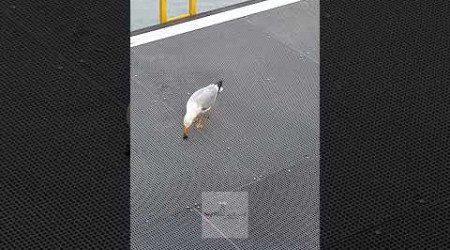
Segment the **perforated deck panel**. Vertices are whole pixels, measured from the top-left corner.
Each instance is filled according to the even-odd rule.
[[[129,130],[125,117],[129,99],[128,19],[126,12],[130,4],[124,0],[114,5],[91,1],[62,2],[0,0],[0,154],[1,211],[0,222],[0,249],[127,249],[129,245],[129,157],[125,154],[129,140]]]
[[[297,3],[244,18],[131,48],[131,249],[319,249],[319,56],[318,14],[316,8],[305,8],[305,3]],[[247,192],[249,201],[248,238],[207,239],[202,236],[201,203],[202,192],[210,191],[237,192]],[[192,129],[188,140],[183,140],[181,127],[187,100],[194,91],[220,79],[224,81],[224,91],[219,94],[216,104],[202,130]]]
[[[423,1],[359,2],[342,0],[321,2],[321,113],[321,161],[321,243],[324,249],[435,249],[449,249],[450,237],[448,227],[450,220],[448,205],[450,196],[449,147],[449,112],[450,87],[448,83],[450,56],[448,35],[450,31],[449,11],[450,5],[449,1],[436,1],[432,3]]]

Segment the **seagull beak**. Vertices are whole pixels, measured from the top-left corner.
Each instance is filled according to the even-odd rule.
[[[189,129],[190,128],[184,125],[183,126],[183,138],[186,139],[188,138]]]

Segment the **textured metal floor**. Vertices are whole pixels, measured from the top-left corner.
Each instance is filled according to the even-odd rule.
[[[268,11],[237,20],[131,48],[131,249],[319,249],[319,23],[318,0],[308,0]],[[235,192],[248,192],[248,237],[243,239],[229,238],[209,239],[202,237],[202,193],[212,191]],[[224,79],[224,88],[202,132],[192,128],[190,139],[183,141],[181,127],[187,99],[192,92],[219,79]]]

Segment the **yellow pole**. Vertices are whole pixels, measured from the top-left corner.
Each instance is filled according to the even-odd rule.
[[[167,0],[159,0],[159,9],[160,23],[162,24],[168,22],[177,20],[191,16],[195,15],[196,13],[196,0],[189,0],[189,13],[184,14],[177,16],[169,18],[167,16]]]
[[[189,13],[187,13],[177,16],[168,18],[167,21],[168,22],[179,20],[190,16]]]
[[[166,23],[167,21],[167,0],[160,0],[159,3],[159,9],[160,19],[160,23]]]
[[[196,0],[189,0],[189,15],[193,16],[194,15],[196,14]]]

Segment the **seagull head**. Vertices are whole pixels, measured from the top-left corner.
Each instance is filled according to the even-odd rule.
[[[189,129],[193,122],[196,117],[197,117],[198,113],[199,112],[193,112],[192,110],[188,109],[185,116],[184,115],[183,126],[183,138],[186,139],[188,138],[189,130],[191,129]]]

